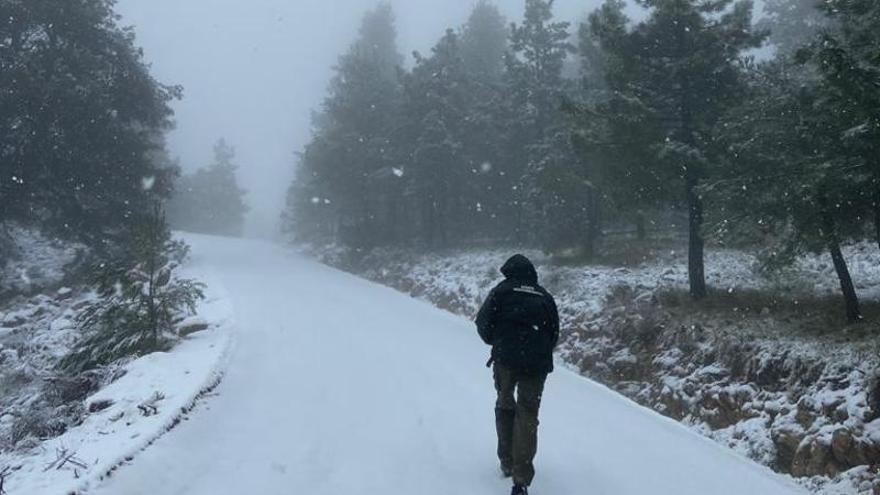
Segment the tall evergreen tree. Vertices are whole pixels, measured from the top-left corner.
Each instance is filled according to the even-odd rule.
[[[290,192],[310,199],[308,205],[291,199],[290,204],[301,206],[288,215],[297,230],[313,230],[317,219],[324,223],[328,217],[333,218],[333,234],[349,245],[366,246],[375,244],[390,235],[387,218],[393,215],[393,205],[383,204],[394,186],[393,161],[390,152],[390,137],[397,127],[396,116],[400,98],[398,64],[401,58],[396,49],[393,11],[388,4],[382,4],[365,16],[359,38],[340,60],[313,139],[304,151],[297,175],[298,186]]]
[[[237,166],[235,162],[235,150],[222,139],[214,145],[214,159],[210,166],[198,170],[194,174],[182,177],[178,182],[168,208],[169,221],[174,228],[186,231],[228,236],[240,236],[244,233],[245,216],[248,210],[244,200],[245,192],[239,185],[237,179]]]
[[[150,194],[167,194],[176,170],[159,167],[153,157],[162,140],[156,138],[171,126],[169,102],[180,94],[178,89],[161,85],[153,79],[139,49],[135,46],[133,33],[118,26],[112,0],[74,0],[60,3],[52,0],[0,1],[0,132],[0,222],[12,219],[38,223],[98,245],[109,231],[119,230],[129,216],[148,207]]]
[[[471,75],[484,82],[499,82],[504,72],[504,57],[508,47],[508,31],[505,18],[494,4],[488,0],[479,0],[473,9],[469,18],[462,31],[461,42],[461,53],[465,68]]]
[[[396,79],[398,68],[403,64],[403,57],[398,50],[394,11],[390,3],[382,2],[373,10],[366,14],[360,27],[359,38],[355,43],[351,50],[350,56],[369,61],[376,66],[382,77],[389,79]]]
[[[527,0],[523,23],[512,25],[510,43],[511,50],[506,58],[507,72],[507,139],[505,160],[512,164],[515,176],[521,178],[515,189],[514,200],[511,206],[518,213],[516,229],[518,241],[534,242],[539,239],[548,240],[547,249],[555,248],[553,222],[549,215],[559,218],[561,206],[578,204],[577,199],[567,197],[555,186],[569,180],[566,176],[574,160],[566,151],[565,126],[562,116],[562,103],[569,85],[562,75],[565,60],[574,48],[569,42],[568,22],[554,22],[551,0]]]
[[[703,229],[704,205],[698,188],[714,158],[711,153],[711,130],[724,111],[736,102],[742,86],[738,62],[746,50],[760,46],[763,36],[752,27],[752,5],[750,1],[723,0],[710,2],[691,0],[640,0],[639,4],[649,9],[649,17],[629,30],[621,19],[620,2],[611,0],[605,11],[615,15],[597,13],[593,19],[593,29],[600,38],[603,50],[614,58],[607,70],[607,79],[613,95],[604,112],[609,122],[609,143],[617,144],[620,149],[637,150],[653,159],[640,165],[628,160],[621,162],[634,168],[619,175],[640,177],[635,183],[643,190],[645,181],[654,181],[646,188],[671,197],[682,189],[689,218],[689,278],[691,295],[698,299],[706,296]],[[634,122],[639,125],[635,135],[628,125]]]
[[[639,239],[643,240],[646,236],[643,211],[669,207],[669,198],[659,194],[656,184],[657,180],[645,165],[656,158],[651,148],[629,146],[634,142],[650,142],[662,139],[650,116],[631,101],[617,98],[611,89],[620,82],[614,79],[627,55],[623,45],[628,35],[627,27],[629,20],[624,13],[624,1],[608,1],[588,17],[587,21],[580,26],[578,47],[581,60],[582,86],[580,94],[567,108],[575,119],[575,146],[588,176],[597,193],[594,208],[607,204],[615,215],[614,220],[635,220]],[[622,118],[608,119],[604,115],[617,115]],[[616,47],[607,51],[604,47]]]
[[[511,50],[506,58],[510,89],[515,102],[522,110],[526,110],[523,124],[532,138],[530,142],[539,142],[556,121],[561,112],[561,102],[565,92],[565,82],[561,76],[565,60],[574,48],[569,42],[569,22],[553,22],[552,1],[542,0],[526,0],[524,19],[521,24],[511,25],[510,46]]]
[[[817,69],[822,76],[820,97],[816,110],[828,119],[836,121],[839,129],[838,142],[842,145],[840,151],[851,162],[861,165],[870,174],[870,183],[854,191],[858,201],[869,204],[873,215],[876,241],[880,244],[880,49],[880,3],[868,0],[827,0],[821,7],[831,20],[828,27],[805,49],[798,55]]]
[[[768,263],[776,265],[789,263],[805,252],[829,252],[839,279],[848,319],[855,322],[861,319],[858,298],[841,246],[846,241],[863,237],[864,211],[858,193],[870,183],[869,175],[863,172],[859,163],[848,159],[840,139],[842,125],[834,112],[821,111],[826,90],[814,73],[789,63],[784,59],[754,70],[752,89],[740,105],[718,124],[716,135],[727,152],[723,177],[713,182],[709,190],[723,207],[719,212],[723,229],[740,238],[758,231],[762,234],[762,243],[770,243]]]
[[[509,44],[509,29],[504,18],[492,2],[481,1],[476,4],[462,31],[461,42],[461,54],[466,72],[464,81],[469,96],[466,108],[467,114],[461,124],[464,152],[465,166],[471,173],[468,194],[475,195],[466,199],[467,209],[473,213],[467,222],[459,222],[460,226],[469,225],[475,237],[481,239],[507,239],[511,237],[509,229],[512,217],[510,195],[519,178],[509,161],[503,158],[506,146],[504,139],[508,112],[505,75],[505,60]]]
[[[458,36],[449,29],[443,39],[433,48],[431,57],[425,58],[416,53],[416,67],[406,80],[406,105],[407,117],[414,124],[412,133],[407,133],[407,140],[411,140],[412,150],[409,154],[412,161],[410,168],[413,189],[419,201],[420,223],[424,239],[429,246],[448,246],[454,204],[466,185],[462,179],[464,168],[460,133],[466,110],[467,86],[462,84],[465,75]]]

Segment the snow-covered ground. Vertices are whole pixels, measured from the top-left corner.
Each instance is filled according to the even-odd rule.
[[[0,298],[8,293],[29,294],[35,290],[48,288],[60,283],[64,277],[65,267],[76,260],[79,253],[85,249],[83,246],[67,242],[56,241],[34,230],[15,225],[0,226],[7,229],[6,235],[13,241],[0,244],[0,249],[11,251],[2,253],[4,262],[0,261]]]
[[[90,493],[97,495],[180,494],[190,495],[307,493],[314,495],[504,493],[510,486],[498,476],[494,452],[494,392],[489,371],[483,366],[487,353],[469,321],[388,289],[318,264],[268,243],[192,236],[195,266],[217,268],[216,277],[208,283],[226,288],[233,306],[238,331],[225,378],[212,397],[191,419],[160,439]],[[550,377],[544,399],[535,494],[560,495],[691,495],[798,494],[800,489],[772,472],[572,372],[561,369]]]
[[[78,336],[74,323],[77,308],[91,297],[63,287],[49,295],[39,295],[12,305],[20,308],[0,318],[0,362],[4,387],[13,387],[4,398],[5,410],[0,411],[0,427],[14,431],[18,424],[27,425],[27,414],[47,414],[46,424],[61,421],[76,421],[63,426],[64,433],[44,441],[31,436],[0,454],[0,468],[9,468],[3,488],[10,495],[68,494],[86,487],[144,448],[183,419],[198,397],[215,386],[220,379],[232,337],[233,311],[222,284],[217,282],[212,266],[194,261],[181,271],[183,276],[197,278],[207,283],[206,298],[199,306],[199,316],[210,328],[185,337],[171,352],[153,354],[130,362],[112,372],[116,379],[84,400],[68,400],[54,408],[54,404],[34,406],[45,394],[41,382],[63,378],[53,366],[70,348]],[[45,257],[55,277],[61,275],[59,256],[62,250]]]
[[[687,296],[686,253],[672,246],[639,254],[638,261],[625,267],[557,264],[536,252],[526,252],[539,263],[543,282],[558,298],[565,333],[558,352],[565,365],[626,395],[759,462],[799,477],[799,482],[823,495],[877,495],[880,491],[877,461],[880,457],[880,401],[880,341],[869,324],[845,328],[837,280],[827,256],[804,256],[791,268],[769,279],[756,272],[757,258],[733,249],[712,249],[707,256],[707,276],[714,295],[704,304],[692,304]],[[470,250],[428,254],[405,250],[377,250],[361,253],[331,248],[306,248],[312,256],[462,315],[472,316],[499,275],[497,269],[510,254],[510,250]],[[874,244],[864,243],[845,248],[858,290],[873,318],[880,295],[880,252]]]

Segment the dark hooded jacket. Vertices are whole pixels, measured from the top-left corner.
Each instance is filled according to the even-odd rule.
[[[492,359],[497,363],[528,374],[550,373],[553,369],[553,351],[559,339],[559,319],[557,307],[553,298],[538,282],[537,273],[532,263],[524,255],[515,255],[507,261],[500,270],[506,278],[493,289],[477,315],[476,322],[479,334],[485,343],[492,346]]]

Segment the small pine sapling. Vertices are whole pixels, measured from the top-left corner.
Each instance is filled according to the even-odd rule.
[[[129,234],[123,242],[123,252],[109,261],[101,263],[94,272],[93,281],[97,297],[94,303],[83,310],[77,320],[84,337],[70,354],[61,361],[61,368],[77,372],[108,364],[125,357],[145,355],[154,352],[168,349],[174,340],[174,325],[184,312],[194,313],[197,301],[203,299],[203,284],[192,280],[175,277],[174,273],[188,256],[189,248],[184,242],[172,239],[161,208],[156,205],[152,210],[133,219]]]

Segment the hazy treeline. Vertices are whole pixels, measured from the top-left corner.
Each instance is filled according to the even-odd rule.
[[[239,185],[236,175],[238,167],[235,162],[235,150],[221,138],[214,147],[214,158],[211,164],[190,174],[179,177],[174,186],[174,192],[168,204],[168,219],[172,227],[183,231],[228,236],[240,236],[244,233],[245,219],[248,208],[245,202],[245,192]]]
[[[76,239],[98,248],[123,235],[130,220],[140,214],[153,212],[155,204],[169,200],[180,172],[165,150],[164,134],[173,128],[171,102],[182,95],[182,88],[161,84],[153,78],[139,48],[135,44],[133,31],[119,26],[112,0],[78,0],[70,2],[9,0],[0,2],[0,225],[14,221],[47,229],[64,238]],[[207,172],[184,178],[179,197],[187,191],[213,189],[218,200],[209,208],[199,206],[199,210],[210,210],[214,221],[227,214],[225,233],[240,233],[244,208],[234,174],[231,156],[220,158]],[[218,154],[231,153],[229,147]]]
[[[704,247],[706,238],[752,242],[766,249],[767,261],[784,262],[805,251],[830,251],[841,282],[851,320],[860,318],[857,300],[840,246],[847,241],[880,236],[880,82],[880,5],[870,0],[830,0],[814,4],[797,0],[768,0],[765,19],[755,23],[751,1],[638,0],[646,10],[642,21],[627,18],[622,0],[610,0],[575,26],[553,19],[552,1],[526,0],[523,21],[509,25],[489,1],[480,1],[461,30],[449,30],[429,54],[414,54],[414,67],[405,70],[395,42],[394,16],[389,6],[381,5],[365,17],[359,39],[341,59],[322,110],[315,118],[314,138],[303,152],[285,216],[286,230],[302,239],[340,242],[357,248],[381,245],[460,246],[478,242],[515,243],[557,251],[573,249],[590,254],[608,222],[633,222],[644,233],[644,212],[679,212],[688,218],[690,290],[697,299],[705,296]],[[776,48],[774,57],[756,62],[752,54],[770,42]]]

